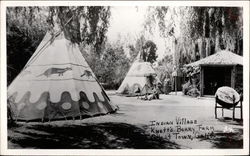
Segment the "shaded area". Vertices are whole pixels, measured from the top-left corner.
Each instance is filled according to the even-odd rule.
[[[98,124],[90,124],[68,125],[59,126],[54,124],[31,124],[33,125],[25,124],[23,125],[17,124],[13,127],[9,128],[8,133],[8,139],[9,143],[8,148],[27,148],[50,149],[118,149],[122,148],[143,149],[173,149],[180,148],[179,146],[164,139],[159,137],[147,135],[143,129],[133,125],[124,123],[100,123]]]
[[[221,122],[224,122],[228,124],[229,128],[227,128],[225,132],[216,132],[215,135],[216,136],[212,141],[212,142],[216,148],[228,148],[232,149],[237,148],[243,148],[243,128],[230,128],[234,125],[243,126],[243,120],[238,119],[232,120],[233,119],[229,117],[225,117],[218,120]]]
[[[222,131],[216,131],[214,132],[214,136],[213,138],[206,140],[208,141],[211,143],[212,143],[213,148],[224,149],[242,149],[243,147],[243,128],[236,128],[233,126],[243,126],[243,121],[239,119],[233,120],[231,119],[233,118],[225,117],[223,118],[217,119],[221,122],[227,123],[227,126],[223,128],[225,129]],[[202,138],[201,140],[203,140]]]
[[[218,118],[219,121],[222,122],[226,123],[230,125],[236,125],[243,126],[243,120],[239,119],[237,119],[237,118],[233,120],[231,117],[221,117],[223,118]]]
[[[45,149],[129,149],[171,149],[175,148],[206,149],[226,149],[230,148],[234,149],[243,147],[243,122],[237,119],[232,121],[231,112],[226,111],[224,115],[230,117],[219,117],[218,119],[214,119],[214,99],[210,99],[206,98],[196,99],[184,96],[166,95],[161,95],[162,100],[143,101],[136,98],[128,98],[121,96],[111,96],[112,102],[119,104],[120,109],[117,113],[108,115],[80,120],[55,121],[42,123],[34,122],[23,123],[19,122],[15,124],[8,122],[8,147],[12,149],[30,148]],[[175,120],[175,117],[186,117],[189,119],[194,119],[198,121],[198,124],[205,126],[210,126],[214,127],[213,134],[215,135],[210,138],[200,137],[193,140],[186,140],[180,139],[176,140],[173,138],[169,141],[167,137],[161,138],[151,134],[152,136],[149,135],[148,126],[152,120],[165,122]],[[185,125],[182,127],[191,127]],[[228,130],[224,131],[227,126]],[[236,112],[236,117],[239,116]]]
[[[237,129],[233,128],[234,132],[215,132],[215,138],[212,140],[211,141],[213,144],[215,148],[220,148],[225,149],[229,148],[232,149],[236,149],[243,148],[243,129]]]

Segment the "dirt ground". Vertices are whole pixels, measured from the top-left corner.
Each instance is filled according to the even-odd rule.
[[[236,120],[232,122],[232,111],[224,110],[224,117],[221,116],[221,110],[218,110],[218,120],[214,116],[214,98],[193,98],[173,93],[169,95],[161,95],[159,100],[144,101],[135,97],[117,96],[114,91],[108,91],[109,96],[114,104],[118,105],[119,109],[116,114],[110,114],[103,116],[94,117],[81,120],[69,121],[58,121],[46,123],[19,123],[9,126],[8,131],[8,148],[13,149],[27,148],[38,149],[180,149],[207,149],[216,148],[220,149],[229,148],[243,148],[243,128],[242,121],[239,120],[240,115],[238,109],[236,112]]]

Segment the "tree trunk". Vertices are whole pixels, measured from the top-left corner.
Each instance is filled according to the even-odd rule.
[[[215,42],[215,53],[221,50],[220,45],[220,39],[219,35],[216,35]]]
[[[206,48],[205,49],[206,53],[206,57],[210,55],[210,49],[211,51],[210,45],[211,47],[210,42],[210,38],[206,38],[205,40],[206,44]]]

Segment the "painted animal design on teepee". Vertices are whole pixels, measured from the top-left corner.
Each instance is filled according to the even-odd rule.
[[[88,70],[84,70],[84,72],[81,76],[81,77],[85,76],[89,78],[89,77],[93,77],[92,73],[90,73],[92,72]]]
[[[43,73],[37,76],[42,76],[43,75],[47,77],[51,76],[53,74],[58,74],[58,76],[63,76],[64,73],[69,70],[72,70],[72,68],[67,67],[65,68],[50,68],[48,69]]]
[[[64,120],[79,119],[112,113],[113,113],[118,109],[112,103],[102,87],[89,67],[85,59],[81,53],[79,47],[71,43],[65,36],[61,29],[59,34],[52,38],[50,32],[48,32],[27,64],[23,72],[26,71],[31,71],[32,73],[21,78],[20,73],[15,80],[8,87],[8,98],[7,100],[9,109],[11,109],[11,115],[14,121],[32,121],[37,122],[42,121],[42,122],[59,120],[66,119]],[[51,37],[53,40],[53,44],[47,44],[51,41]],[[100,106],[97,103],[103,102]],[[86,81],[82,79],[88,79]]]

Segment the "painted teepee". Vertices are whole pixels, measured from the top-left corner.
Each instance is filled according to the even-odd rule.
[[[8,105],[11,109],[12,117],[16,120],[30,121],[34,120],[41,121],[45,121],[65,119],[72,119],[98,115],[110,113],[116,111],[117,107],[113,105],[102,87],[96,79],[94,74],[83,57],[77,45],[73,44],[65,38],[64,33],[62,32],[52,39],[51,33],[47,33],[35,52],[22,71],[10,85],[8,88]]]
[[[137,92],[138,92],[138,90],[142,91],[145,86],[146,85],[150,87],[152,86],[150,78],[155,79],[156,73],[152,66],[149,62],[144,62],[141,57],[141,53],[139,53],[136,59],[129,70],[125,78],[120,86],[117,91],[117,93],[122,94],[132,94],[132,95]]]

